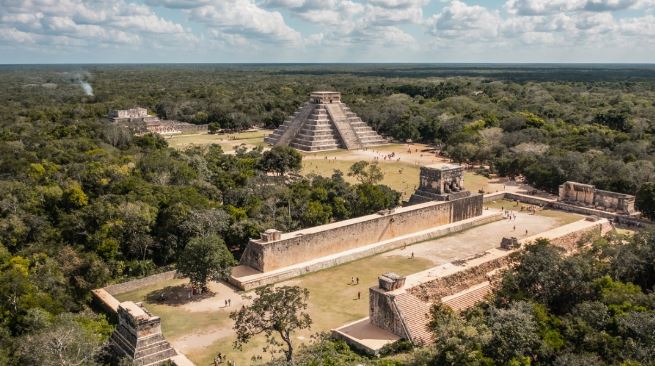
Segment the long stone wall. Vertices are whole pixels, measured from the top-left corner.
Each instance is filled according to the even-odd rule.
[[[251,240],[241,258],[241,264],[249,266],[262,272],[266,272],[300,263],[324,256],[330,255],[381,241],[481,215],[483,198],[480,194],[456,200],[443,202],[431,202],[396,209],[386,213],[375,214],[289,233],[282,234],[281,239],[269,241],[259,240]]]
[[[404,288],[386,291],[378,286],[369,288],[369,317],[371,324],[395,334],[400,337],[412,340],[423,337],[420,333],[424,331],[430,304],[441,301],[446,297],[456,294],[487,281],[495,282],[502,271],[513,263],[515,257],[522,249],[503,250],[494,248],[459,263],[454,262],[436,267],[406,277]],[[581,241],[589,242],[591,237],[605,234],[614,228],[607,219],[584,219],[521,240],[522,245],[540,238],[546,238],[553,245],[565,248],[569,254],[574,252]],[[400,300],[415,299],[412,306],[403,308],[398,306]]]
[[[176,275],[176,270],[171,270],[173,271],[168,271],[129,281],[121,283],[106,286],[103,289],[110,294],[115,295],[139,289],[146,286],[153,285],[161,281],[173,279]]]

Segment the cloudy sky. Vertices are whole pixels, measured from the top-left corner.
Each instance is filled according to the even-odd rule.
[[[655,63],[655,0],[342,0],[8,0],[0,0],[0,63],[200,62],[640,62]]]

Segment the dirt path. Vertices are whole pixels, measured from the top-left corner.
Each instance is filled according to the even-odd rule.
[[[179,338],[170,340],[170,343],[177,349],[183,353],[187,354],[190,350],[207,347],[222,338],[230,337],[234,335],[231,325],[219,328],[215,328],[206,330],[201,333],[195,333],[186,335]]]

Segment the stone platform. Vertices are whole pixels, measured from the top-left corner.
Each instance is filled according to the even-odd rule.
[[[262,272],[246,265],[237,266],[233,270],[229,282],[242,290],[246,290],[278,282],[312,272],[335,266],[416,243],[448,235],[502,219],[502,214],[497,211],[483,211],[481,215],[471,218],[396,237],[348,250],[291,265],[270,271]]]
[[[348,342],[353,347],[374,355],[379,353],[382,348],[398,339],[387,333],[391,333],[402,339],[407,339],[416,344],[431,343],[431,336],[426,329],[429,319],[429,308],[432,303],[441,302],[458,311],[468,308],[483,300],[493,289],[493,283],[510,263],[510,255],[522,249],[519,248],[508,250],[495,248],[467,258],[444,264],[398,279],[400,286],[381,285],[369,288],[369,317],[343,326],[333,330],[333,335]],[[549,239],[553,245],[562,247],[570,252],[576,250],[576,243],[590,233],[603,234],[611,230],[612,226],[607,219],[587,218],[531,236],[523,238],[519,242],[523,244],[542,238]],[[377,334],[386,335],[372,343],[368,334]]]

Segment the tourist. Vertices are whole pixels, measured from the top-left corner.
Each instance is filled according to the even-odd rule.
[[[351,282],[350,283],[351,285],[354,284],[355,280],[354,281],[354,277],[351,277]]]
[[[516,226],[514,224],[513,228],[514,232],[516,230]]]
[[[224,307],[227,307],[228,305],[227,300],[228,299],[224,300]]]
[[[361,293],[359,290],[357,294],[357,299],[360,300],[361,298]]]
[[[411,257],[413,260],[414,256],[414,252],[411,253]]]
[[[356,282],[357,286],[359,283],[359,279],[360,278],[356,277]]]

